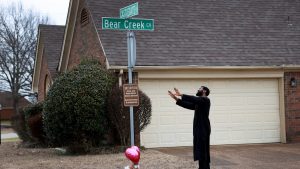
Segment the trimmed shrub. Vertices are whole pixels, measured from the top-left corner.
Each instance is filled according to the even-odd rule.
[[[29,130],[30,133],[29,133],[32,137],[35,140],[40,143],[45,144],[45,134],[43,130],[42,116],[42,112],[39,113],[34,115],[30,117],[26,120],[27,122],[27,123]]]
[[[19,110],[19,115],[14,115],[11,120],[12,120],[12,127],[16,132],[20,139],[25,143],[33,142],[33,140],[28,131],[28,128],[26,124],[24,110],[22,109]]]
[[[92,146],[100,145],[106,133],[108,127],[108,123],[106,111],[106,103],[107,97],[112,86],[116,82],[116,78],[109,72],[101,67],[98,61],[91,60],[87,60],[82,62],[74,69],[57,77],[49,91],[44,104],[43,120],[44,128],[49,143],[53,146],[66,146],[70,149],[74,147],[85,152]]]
[[[115,87],[111,93],[111,94],[108,100],[108,108],[109,118],[112,124],[112,127],[116,128],[117,131],[119,136],[121,145],[126,146],[130,145],[130,114],[129,107],[124,107],[123,100],[123,92],[122,88],[118,87]],[[139,105],[138,107],[134,107],[134,121],[135,133],[138,133],[145,129],[148,124],[150,124],[151,120],[151,114],[152,110],[151,105],[151,101],[149,97],[144,93],[140,90],[139,91]]]
[[[37,142],[44,144],[45,142],[45,134],[43,130],[42,114],[43,110],[43,102],[39,102],[39,103],[34,104],[25,108],[24,107],[25,122],[26,120],[28,134],[32,137],[32,140],[34,140]]]
[[[39,102],[37,103],[32,105],[24,108],[23,110],[24,110],[25,119],[27,120],[31,117],[37,115],[35,114],[39,114],[42,113],[43,109],[43,102]]]
[[[43,108],[43,104],[41,101],[40,103],[34,104],[19,110],[19,115],[16,115],[12,117],[12,124],[13,128],[17,133],[20,139],[25,143],[27,143],[31,145],[35,145],[38,143],[44,143],[45,137],[43,131],[42,120],[42,116],[41,118]]]
[[[45,133],[43,132],[42,117],[43,106],[43,102],[39,102],[39,103],[29,106],[25,108],[24,109],[25,120],[28,128],[28,134],[36,141],[40,143],[45,143]]]

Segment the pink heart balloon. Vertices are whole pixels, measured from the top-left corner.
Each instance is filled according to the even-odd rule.
[[[140,153],[134,148],[130,147],[132,148],[127,148],[125,152],[125,156],[135,164],[138,164],[139,162],[140,157]]]
[[[136,146],[132,146],[131,148],[135,149],[140,155],[140,149]]]

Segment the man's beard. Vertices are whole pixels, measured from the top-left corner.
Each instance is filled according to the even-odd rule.
[[[202,96],[203,95],[203,91],[198,91],[196,94],[196,96]]]

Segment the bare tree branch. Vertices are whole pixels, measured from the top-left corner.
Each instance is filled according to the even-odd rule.
[[[9,7],[0,7],[0,79],[1,89],[6,87],[1,86],[8,86],[13,95],[14,103],[14,108],[17,109],[18,102],[21,94],[23,96],[32,95],[31,88],[34,65],[35,53],[37,41],[37,31],[39,23],[47,23],[48,20],[47,17],[42,17],[35,13],[31,10],[24,10],[21,3],[17,4],[12,3]]]

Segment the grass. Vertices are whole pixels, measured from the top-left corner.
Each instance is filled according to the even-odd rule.
[[[13,129],[9,128],[1,128],[1,134],[5,134],[9,133],[14,132]],[[10,138],[8,139],[1,139],[1,142],[13,142],[20,141],[20,139],[18,138]],[[7,126],[11,126],[11,121],[7,120],[2,120],[0,124],[4,126],[4,125]]]
[[[12,138],[8,139],[1,139],[1,142],[13,142],[22,141],[18,138]]]
[[[11,126],[11,121],[5,120],[6,121],[1,121],[0,125],[1,124],[2,125],[6,125]]]
[[[1,130],[1,134],[13,133],[17,133],[11,128],[2,128]]]

